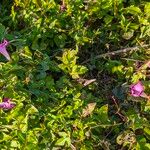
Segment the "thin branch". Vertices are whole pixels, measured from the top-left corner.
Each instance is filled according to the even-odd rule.
[[[120,113],[120,109],[119,106],[116,101],[113,95],[112,98],[112,99],[115,105],[117,110],[115,114],[116,114],[120,117],[123,122],[127,121],[126,120],[125,116]]]
[[[122,125],[122,123],[117,123],[113,124],[109,125],[111,124],[100,124],[89,128],[91,128],[91,129],[99,127],[112,127]]]
[[[138,67],[138,71],[145,70],[148,66],[149,68],[150,62],[150,60],[146,61],[139,69]]]
[[[76,150],[76,148],[72,143],[70,146],[72,150]]]
[[[119,54],[121,53],[125,53],[130,51],[134,51],[138,50],[142,48],[146,48],[150,47],[150,45],[144,45],[142,46],[138,46],[126,48],[119,50],[111,52],[110,52],[103,54],[98,55],[94,57],[94,59],[103,58],[101,57],[106,57]],[[92,58],[88,59],[81,63],[84,64],[88,62],[92,60],[90,59]]]
[[[129,61],[138,62],[143,62],[145,61],[139,60],[128,58],[121,58],[121,59]]]

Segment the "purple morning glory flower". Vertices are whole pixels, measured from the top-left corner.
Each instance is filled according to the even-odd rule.
[[[11,99],[9,98],[3,98],[3,102],[0,103],[0,108],[5,109],[11,109],[15,107],[15,104],[11,102],[10,103]]]
[[[10,43],[6,40],[4,40],[3,43],[0,44],[0,53],[8,60],[10,60],[10,57],[6,49],[6,46]]]
[[[65,11],[66,10],[66,6],[64,4],[60,6],[60,9],[61,11]]]
[[[142,95],[144,91],[144,87],[140,81],[135,84],[132,84],[130,87],[130,91],[131,95],[135,97],[139,97],[142,96]]]

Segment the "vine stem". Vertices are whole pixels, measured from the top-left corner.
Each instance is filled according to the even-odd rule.
[[[94,59],[103,58],[101,57],[106,57],[119,54],[121,53],[125,53],[130,51],[134,51],[138,50],[142,48],[146,48],[150,47],[150,45],[148,44],[146,45],[138,46],[125,48],[123,49],[118,50],[111,52],[106,52],[108,53],[98,55],[94,57]],[[84,64],[88,62],[91,61],[91,57],[90,59],[88,59],[81,63]]]
[[[91,128],[91,129],[99,127],[112,127],[122,125],[122,123],[117,123],[113,124],[110,125],[108,124],[109,125],[105,124],[100,124],[89,128]]]

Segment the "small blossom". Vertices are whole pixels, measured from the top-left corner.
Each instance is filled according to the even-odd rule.
[[[138,83],[134,84],[133,83],[130,87],[130,91],[131,95],[135,97],[139,97],[143,95],[144,91],[144,87],[140,81]]]
[[[0,103],[0,108],[5,109],[11,109],[15,107],[15,104],[11,102],[10,103],[11,99],[9,98],[3,98],[3,102]]]
[[[66,10],[66,6],[64,4],[60,6],[60,9],[62,12]]]
[[[0,44],[0,53],[8,60],[10,60],[10,57],[6,49],[6,46],[10,43],[6,40],[4,40],[3,43]]]

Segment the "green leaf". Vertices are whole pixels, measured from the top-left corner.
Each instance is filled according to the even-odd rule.
[[[58,35],[54,36],[54,41],[58,47],[63,48],[65,46],[66,42],[65,41],[66,39],[66,35],[64,34],[60,34],[62,35]]]
[[[122,36],[124,39],[128,40],[132,38],[134,34],[134,30],[130,30],[130,31],[124,33]]]
[[[142,13],[139,7],[136,7],[132,5],[132,6],[129,7],[125,9],[126,12],[131,14],[134,15],[138,15]]]
[[[24,52],[20,54],[26,58],[32,59],[32,54],[28,46],[25,46],[24,48]]]
[[[34,50],[38,50],[39,49],[39,45],[38,42],[39,38],[35,38],[32,43],[32,49]]]
[[[112,91],[115,97],[120,100],[124,101],[126,98],[126,90],[125,92],[126,89],[124,87],[120,86],[116,86]]]
[[[150,128],[149,127],[145,127],[144,130],[144,132],[147,138],[150,140]]]
[[[12,140],[11,143],[11,147],[18,148],[20,148],[20,145],[18,141],[14,140]]]
[[[31,130],[27,132],[27,140],[26,138],[27,142],[28,142],[35,145],[35,147],[38,142],[38,140],[36,134],[35,135],[34,131]]]
[[[146,3],[144,9],[144,11],[147,17],[150,17],[150,3]]]
[[[148,150],[150,149],[150,143],[146,143],[145,146],[146,149],[145,150],[147,149]]]
[[[94,110],[96,105],[96,103],[89,103],[85,109],[83,109],[82,114],[83,117],[86,117],[90,115],[90,113],[91,115]]]
[[[69,137],[61,137],[63,138],[59,138],[56,142],[55,145],[60,146],[64,146],[66,144],[69,146],[71,144],[70,139]]]
[[[108,104],[107,104],[103,106],[99,109],[98,110],[98,116],[99,120],[102,124],[106,124],[110,123],[110,121],[108,115]]]
[[[146,139],[142,134],[141,136],[137,136],[136,140],[137,140],[136,150],[150,150],[148,149],[149,145],[146,145]],[[147,142],[147,144],[148,144],[148,143]]]
[[[33,114],[38,112],[38,110],[35,106],[31,105],[32,106],[28,109],[27,113],[29,114]]]
[[[110,24],[112,22],[113,18],[113,16],[107,15],[104,19],[104,20],[106,24]]]
[[[128,146],[126,145],[131,145],[129,146],[134,147],[134,145],[132,145],[136,142],[136,138],[134,133],[128,130],[126,131],[125,131],[122,133],[117,137],[117,142],[119,145],[123,145],[123,147]]]
[[[4,27],[1,23],[0,25],[0,39],[1,41],[4,37],[5,29],[5,25]]]
[[[0,139],[0,142],[4,141],[8,141],[12,139],[12,136],[7,134],[4,133],[6,132],[2,132],[2,137],[3,137],[1,141]]]

